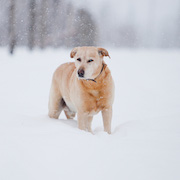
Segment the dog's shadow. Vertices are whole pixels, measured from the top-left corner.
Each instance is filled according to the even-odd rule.
[[[135,127],[133,126],[137,123],[133,121],[129,121],[118,125],[114,128],[112,130],[112,134],[121,134],[121,136],[127,136],[127,134],[128,128],[133,127]],[[77,120],[73,119],[58,119],[58,121],[56,120],[58,122],[70,127],[74,129],[78,129],[78,124]],[[103,128],[104,127],[99,127],[101,126],[97,127],[93,130],[93,134],[97,134],[104,131]]]
[[[62,123],[73,128],[77,128],[78,127],[77,122],[77,120],[73,119],[58,119],[58,122]]]

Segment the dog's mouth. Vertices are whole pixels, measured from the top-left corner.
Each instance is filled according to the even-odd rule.
[[[87,78],[83,76],[83,77],[78,75],[78,72],[77,74],[77,78],[80,80],[88,80],[88,78]]]
[[[80,80],[85,80],[90,81],[88,80],[96,81],[93,79],[89,78],[85,76],[85,72],[84,69],[79,69],[77,72],[77,78]]]
[[[87,79],[83,77],[79,77],[78,75],[78,79],[81,80],[85,80]]]

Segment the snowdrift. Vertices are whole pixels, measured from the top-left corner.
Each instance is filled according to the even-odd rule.
[[[94,117],[92,129],[95,135],[77,129],[77,120],[66,120],[63,113],[58,121],[48,118],[47,114],[48,98],[52,75],[55,69],[64,62],[73,61],[69,56],[70,50],[50,50],[43,51],[37,50],[31,53],[24,49],[19,49],[14,56],[9,56],[4,49],[0,49],[0,157],[0,180],[37,180],[41,179],[46,180],[69,180],[73,179],[84,180],[121,180],[145,180],[167,180],[171,179],[176,180],[180,179],[180,107],[180,54],[178,51],[144,50],[132,50],[108,49],[112,59],[104,59],[111,70],[115,83],[115,102],[113,107],[112,136],[103,132],[103,125],[100,113]]]

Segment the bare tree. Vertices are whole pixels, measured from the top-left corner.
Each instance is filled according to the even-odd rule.
[[[16,22],[15,24],[15,0],[11,0],[10,2],[9,11],[9,46],[10,50],[9,48],[11,54],[15,53],[14,52],[14,51],[16,44],[16,39],[15,26]]]
[[[180,14],[179,12],[177,19],[177,30],[176,33],[177,31],[176,43],[177,41],[176,45],[179,49],[180,47]],[[179,8],[178,9],[180,13],[180,2],[178,5]]]
[[[84,9],[79,9],[77,13],[76,24],[76,34],[74,38],[75,40],[75,46],[92,46],[96,45],[97,41],[97,28],[95,23],[88,11]]]
[[[72,47],[74,42],[73,42],[75,31],[75,13],[74,6],[70,3],[67,5],[66,20],[64,24],[64,26],[65,30],[63,34],[64,38],[63,37],[63,42],[66,47]]]
[[[41,10],[40,14],[41,12],[40,19],[41,17],[40,28],[40,32],[39,30],[40,36],[40,46],[43,50],[46,46],[47,30],[47,22],[48,6],[48,1],[46,0],[42,0],[41,3]]]
[[[52,46],[56,47],[63,46],[70,47],[80,45],[96,45],[97,37],[97,27],[95,22],[90,13],[85,9],[77,9],[73,4],[64,0],[31,0],[27,1],[21,0],[6,0],[9,2],[8,7],[8,16],[6,15],[9,19],[8,24],[9,32],[9,43],[10,53],[13,53],[15,46],[22,45],[28,46],[32,50],[35,46],[39,47],[43,49],[48,46]]]
[[[29,29],[28,35],[29,33],[28,41],[28,45],[31,50],[34,48],[35,44],[35,24],[36,8],[36,4],[35,0],[31,0],[29,4],[29,27],[28,31]]]

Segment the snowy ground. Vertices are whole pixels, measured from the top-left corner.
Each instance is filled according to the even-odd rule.
[[[58,65],[68,61],[73,61],[69,57],[70,50],[57,50],[35,51],[32,53],[22,49],[17,51],[15,56],[10,57],[4,49],[0,49],[0,180],[79,180],[172,180],[180,180],[180,52],[176,51],[163,51],[127,50],[109,49],[111,59],[105,59],[111,70],[115,81],[116,89],[116,96],[114,106],[114,111],[112,125],[112,136],[103,132],[102,120],[100,115],[95,116],[93,123],[93,130],[95,135],[77,129],[77,121],[66,120],[63,113],[59,120],[53,120],[47,117],[47,108],[49,91],[52,75]]]

